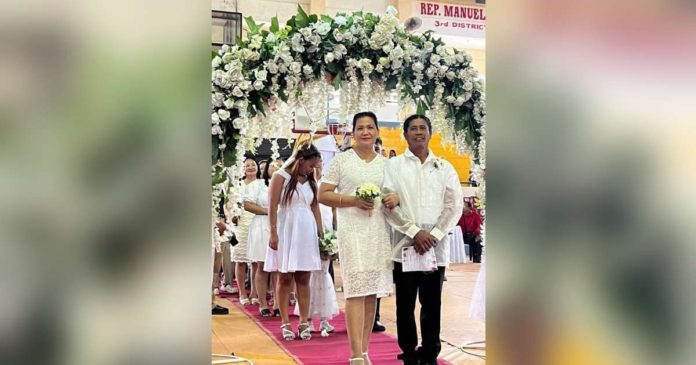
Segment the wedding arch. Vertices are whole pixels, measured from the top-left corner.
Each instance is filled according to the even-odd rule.
[[[457,145],[458,152],[472,155],[472,175],[482,184],[485,167],[485,124],[486,114],[484,86],[472,64],[470,54],[454,49],[447,49],[443,41],[431,33],[409,34],[398,19],[394,8],[390,6],[384,16],[367,12],[339,13],[334,17],[309,15],[299,6],[297,14],[289,19],[284,27],[280,27],[277,17],[272,19],[269,29],[260,28],[251,17],[245,18],[249,29],[246,39],[238,41],[236,45],[225,45],[217,52],[212,53],[212,172],[214,184],[229,179],[229,199],[241,201],[244,152],[255,149],[262,138],[289,136],[292,126],[293,112],[299,108],[306,112],[316,129],[326,120],[326,105],[333,90],[340,90],[340,119],[358,112],[381,106],[394,94],[398,93],[399,107],[408,107],[420,114],[427,114],[433,123],[433,130],[443,135],[443,142]]]

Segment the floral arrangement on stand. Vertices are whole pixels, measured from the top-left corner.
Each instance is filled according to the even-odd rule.
[[[471,56],[465,52],[445,48],[445,43],[430,32],[419,34],[406,32],[396,15],[396,11],[391,5],[383,16],[367,12],[339,13],[334,17],[309,15],[298,5],[298,11],[282,28],[274,17],[268,29],[262,29],[251,17],[245,18],[249,29],[246,39],[238,41],[236,45],[223,45],[219,52],[214,52],[212,62],[212,112],[211,119],[213,184],[230,179],[230,200],[241,202],[243,167],[243,156],[246,150],[254,151],[261,138],[273,138],[290,133],[294,110],[305,110],[311,121],[326,121],[326,106],[333,89],[340,90],[340,119],[358,112],[383,105],[392,93],[398,93],[401,108],[409,107],[430,117],[434,130],[442,134],[444,143],[455,143],[459,153],[470,153],[474,161],[473,174],[482,184],[485,167],[485,96],[483,85],[471,63]],[[241,212],[241,206],[235,205],[233,214]]]

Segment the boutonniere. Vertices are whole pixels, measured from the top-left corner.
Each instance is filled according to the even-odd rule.
[[[444,167],[444,160],[440,157],[438,157],[433,160],[433,164],[435,168],[435,169],[439,169],[443,167]]]

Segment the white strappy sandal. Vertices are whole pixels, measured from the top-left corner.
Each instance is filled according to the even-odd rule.
[[[287,324],[283,324],[280,326],[282,333],[283,340],[290,341],[295,339],[295,334],[292,329],[292,327],[290,323],[285,323]]]
[[[299,337],[303,340],[310,340],[312,336],[311,333],[311,326],[306,321],[305,323],[301,323],[298,327],[298,337]]]
[[[372,365],[370,358],[369,360],[368,352],[364,352],[363,354],[362,352],[362,357],[364,360],[364,364],[367,365]]]

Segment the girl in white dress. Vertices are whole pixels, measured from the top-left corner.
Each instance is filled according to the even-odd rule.
[[[370,112],[363,112],[355,115],[353,119],[353,135],[355,142],[353,148],[337,155],[332,161],[320,187],[320,202],[329,206],[336,207],[337,221],[337,233],[344,294],[346,301],[346,314],[347,328],[351,349],[351,364],[371,364],[368,355],[368,345],[374,322],[376,305],[376,298],[392,294],[392,270],[390,229],[380,209],[383,203],[388,207],[398,204],[398,197],[392,194],[372,201],[359,199],[355,194],[357,188],[367,182],[382,187],[386,158],[375,152],[374,147],[379,131],[375,114]]]
[[[310,143],[303,143],[295,152],[290,160],[272,176],[269,188],[269,216],[270,236],[264,270],[271,272],[278,271],[275,298],[279,305],[282,322],[281,328],[283,339],[292,340],[296,337],[290,323],[287,303],[293,280],[296,284],[296,291],[300,312],[300,321],[297,334],[302,340],[309,340],[311,336],[308,320],[310,295],[309,282],[312,271],[321,269],[318,245],[318,238],[321,233],[321,219],[316,194],[317,187],[312,173],[320,154],[316,147]]]
[[[320,251],[321,264],[322,264],[321,270],[316,271],[312,271],[310,282],[310,308],[309,312],[311,333],[316,331],[312,320],[320,320],[318,332],[325,336],[334,331],[334,327],[328,321],[340,313],[333,281],[329,272],[329,268],[332,262],[332,256]],[[319,203],[322,222],[323,232],[335,230],[335,225],[334,216],[332,208]],[[318,180],[321,179],[321,174],[322,166],[320,159],[314,171],[314,175]],[[300,316],[299,306],[295,306],[294,314]]]
[[[239,243],[232,248],[232,261],[235,262],[235,275],[239,290],[240,304],[244,305],[255,304],[259,304],[253,281],[253,272],[252,270],[251,291],[250,295],[252,299],[251,301],[247,295],[245,283],[246,279],[247,266],[251,261],[248,256],[248,232],[250,223],[255,214],[243,210],[241,215],[237,221],[237,230],[236,237]],[[257,164],[253,158],[247,158],[244,163],[245,175],[244,181],[245,187],[243,194],[246,195],[248,189],[251,183],[259,177]]]
[[[252,269],[255,274],[254,280],[255,290],[258,294],[258,299],[260,303],[259,311],[262,317],[271,317],[274,314],[269,310],[267,299],[265,293],[267,294],[269,273],[264,270],[264,263],[270,235],[268,216],[268,195],[270,178],[278,169],[282,163],[278,160],[271,163],[264,164],[265,168],[262,174],[262,178],[255,181],[249,184],[244,200],[244,209],[249,212],[255,214],[249,226],[248,243],[248,257],[252,264]]]

